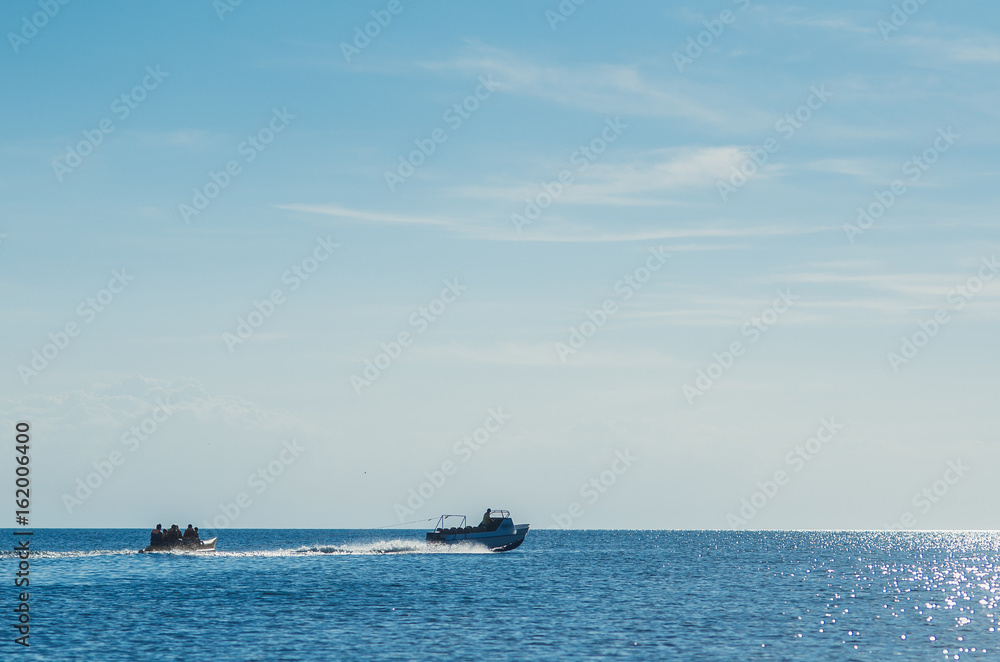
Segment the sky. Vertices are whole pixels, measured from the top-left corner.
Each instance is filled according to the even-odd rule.
[[[0,132],[0,421],[12,445],[18,420],[31,428],[31,525],[41,527],[139,527],[167,521],[219,530],[231,527],[373,528],[501,507],[536,528],[777,529],[996,529],[997,330],[1000,313],[996,148],[1000,132],[998,8],[970,2],[581,2],[209,2],[163,5],[16,0],[0,7],[3,123]],[[6,453],[0,469],[13,485],[14,455]]]

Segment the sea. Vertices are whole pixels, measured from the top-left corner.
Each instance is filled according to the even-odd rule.
[[[645,660],[1000,660],[1000,532],[533,530],[519,549],[498,554],[473,547],[426,545],[423,531],[373,530],[220,530],[216,553],[137,554],[148,541],[148,529],[34,529],[29,560],[30,647],[15,644],[18,560],[13,556],[14,532],[5,529],[0,595],[4,623],[0,657],[4,660],[187,660]]]

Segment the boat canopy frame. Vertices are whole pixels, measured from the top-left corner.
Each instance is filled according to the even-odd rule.
[[[466,521],[468,516],[462,515],[453,514],[451,515],[441,515],[438,520],[435,529],[438,530],[446,528],[444,524],[447,518],[460,517],[461,519],[461,524],[456,528],[465,528],[467,525]]]
[[[461,518],[461,524],[452,528],[463,529],[468,528],[466,515],[450,514],[440,515],[434,530],[442,530],[450,527],[443,526],[448,518]],[[510,519],[510,513],[506,510],[490,510],[491,519]]]

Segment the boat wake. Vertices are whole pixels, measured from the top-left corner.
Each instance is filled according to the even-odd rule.
[[[405,539],[397,539],[354,544],[304,547],[295,550],[295,554],[314,555],[326,554],[333,555],[375,555],[396,554],[400,555],[415,554],[488,554],[492,553],[487,547],[473,543],[444,545],[440,544],[431,544],[421,540]]]
[[[488,554],[492,553],[487,547],[472,543],[444,544],[431,544],[424,541],[411,539],[395,539],[337,545],[308,545],[292,549],[222,550],[193,552],[180,549],[163,551],[151,556],[170,556],[208,558],[226,557],[241,558],[266,557],[329,556],[415,555],[428,554]],[[100,549],[94,550],[44,551],[32,551],[32,558],[45,559],[61,559],[141,555],[136,549]],[[0,552],[0,558],[14,557],[10,551]]]
[[[57,551],[31,550],[31,559],[54,559],[95,557],[139,555],[139,551],[135,549],[116,549],[118,550],[106,549],[102,550],[79,550]],[[16,558],[16,555],[8,551],[0,552],[0,558]]]

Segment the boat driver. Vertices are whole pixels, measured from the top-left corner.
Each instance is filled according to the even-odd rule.
[[[487,508],[480,526],[485,529],[491,525],[491,509]]]

